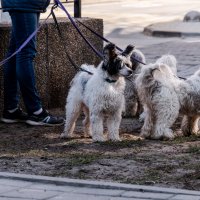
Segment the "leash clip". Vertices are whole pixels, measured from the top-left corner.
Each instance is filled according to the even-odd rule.
[[[56,9],[58,6],[58,2],[55,0],[54,1],[54,5],[52,6],[52,10]]]

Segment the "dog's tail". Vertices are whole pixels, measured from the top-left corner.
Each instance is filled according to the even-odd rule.
[[[87,71],[91,72],[91,74],[84,71],[79,71],[75,76],[71,82],[71,88],[76,88],[77,92],[78,93],[82,94],[84,90],[85,86],[90,78],[95,74],[96,70],[96,68],[92,65],[83,64],[82,66],[81,64],[81,68]]]
[[[96,67],[95,69],[94,65],[92,65],[82,64],[81,67],[83,69],[90,72],[91,74],[90,75],[95,73],[96,71]],[[84,74],[84,71],[83,72]],[[86,73],[86,72],[85,71],[85,73]]]
[[[156,63],[160,64],[164,64],[170,67],[172,71],[174,74],[175,76],[177,73],[177,61],[175,57],[175,56],[168,54],[164,55],[163,55],[158,59],[157,59]]]
[[[141,72],[136,79],[136,84],[137,86],[146,88],[151,87],[156,84],[156,85],[160,83],[165,85],[168,81],[167,81],[170,77],[174,76],[174,75],[171,69],[167,65],[160,63],[153,63],[155,64],[150,64],[146,67],[142,68]]]

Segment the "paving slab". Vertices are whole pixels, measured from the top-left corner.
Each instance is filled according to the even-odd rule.
[[[43,176],[25,175],[24,174],[6,173],[0,172],[0,182],[3,181],[4,185],[5,186],[1,186],[0,200],[9,199],[15,200],[24,199],[28,200],[30,199],[39,200],[43,199],[48,200],[87,200],[131,200],[145,200],[149,199],[154,200],[200,200],[200,192],[198,191],[187,190],[167,188],[138,185],[124,184],[107,182],[99,181],[91,181],[75,179],[59,178]]]

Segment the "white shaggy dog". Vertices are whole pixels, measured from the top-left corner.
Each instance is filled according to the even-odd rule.
[[[112,44],[108,44],[104,49],[105,60],[96,68],[93,66],[82,65],[81,67],[93,73],[93,76],[85,72],[79,72],[74,78],[67,98],[66,111],[66,119],[64,131],[61,136],[63,138],[67,137],[71,137],[74,130],[76,121],[82,110],[84,111],[85,117],[83,124],[85,128],[85,134],[92,135],[93,141],[105,141],[103,133],[103,120],[105,116],[107,117],[108,139],[115,141],[120,140],[119,135],[119,127],[120,125],[122,112],[125,106],[124,103],[124,96],[125,82],[124,77],[129,76],[132,74],[130,57],[133,50],[133,46],[129,45],[126,49],[122,54],[117,54],[115,46]]]
[[[156,63],[159,64],[164,64],[170,67],[172,71],[173,74],[176,75],[177,75],[177,62],[176,58],[172,55],[166,54],[168,55],[164,55],[162,56],[158,59],[157,59]]]
[[[177,62],[176,58],[172,55],[167,54],[162,56],[156,60],[156,64],[164,64],[168,66],[169,66],[172,71],[172,72],[176,77],[177,71]],[[145,103],[143,103],[143,109],[144,111],[140,114],[139,119],[140,122],[144,122],[147,110]],[[158,80],[158,77],[157,78]]]
[[[176,72],[176,60],[174,56],[170,55],[164,55],[154,64],[150,64],[149,66],[142,68],[141,72],[136,79],[136,86],[138,93],[140,99],[144,107],[144,115],[145,117],[144,124],[141,131],[141,136],[147,138],[149,137],[154,139],[167,138],[173,138],[174,136],[172,130],[170,129],[174,122],[178,116],[179,111],[179,100],[176,94],[172,101],[172,95],[174,95],[174,90],[172,84],[168,84],[169,76],[173,79],[178,79],[175,74]],[[176,106],[178,109],[174,109]]]
[[[172,80],[176,94],[178,97],[180,105],[180,112],[184,115],[181,126],[182,131],[185,136],[192,135],[190,134],[200,135],[199,128],[198,123],[199,125],[200,113],[200,68],[196,73],[184,81],[185,80]],[[173,102],[173,97],[172,100]]]
[[[182,120],[181,129],[184,135],[187,136],[192,134],[196,135],[200,135],[198,123],[200,118],[200,71],[199,69],[196,73],[185,80],[180,79],[172,75],[168,67],[164,66],[165,70],[164,74],[163,71],[158,72],[161,79],[160,84],[161,82],[162,86],[170,90],[171,95],[167,98],[168,100],[166,103],[164,109],[163,107],[163,112],[167,114],[165,115],[169,118],[165,118],[165,122],[162,126],[166,124],[167,124],[170,120],[172,124],[174,123],[176,118],[175,117],[176,115],[172,116],[170,113],[169,106],[173,109],[173,113],[179,113],[184,115]],[[167,97],[163,96],[159,101],[165,101]],[[160,132],[159,135],[162,137],[164,133]],[[173,136],[171,138],[175,136],[173,134]]]

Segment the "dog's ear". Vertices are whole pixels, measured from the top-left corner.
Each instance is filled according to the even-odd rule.
[[[151,74],[154,79],[157,80],[158,77],[160,77],[162,72],[161,72],[159,68],[154,68],[153,70],[152,68]]]
[[[115,44],[109,43],[109,44],[105,46],[103,51],[104,57],[104,58],[108,60],[112,60],[117,57],[117,52]]]
[[[153,69],[151,73],[153,78],[155,79],[153,80],[156,80],[160,82],[165,82],[169,74],[169,72],[167,73],[168,68],[169,67],[163,64],[157,64],[154,69]]]
[[[131,56],[132,53],[134,49],[134,46],[132,45],[128,45],[124,51],[123,50],[122,55],[123,55],[127,57]]]
[[[169,75],[173,75],[173,73],[171,69],[170,70],[170,66],[169,68],[168,66],[164,64],[160,64],[159,66],[159,70],[166,75],[168,74]]]

